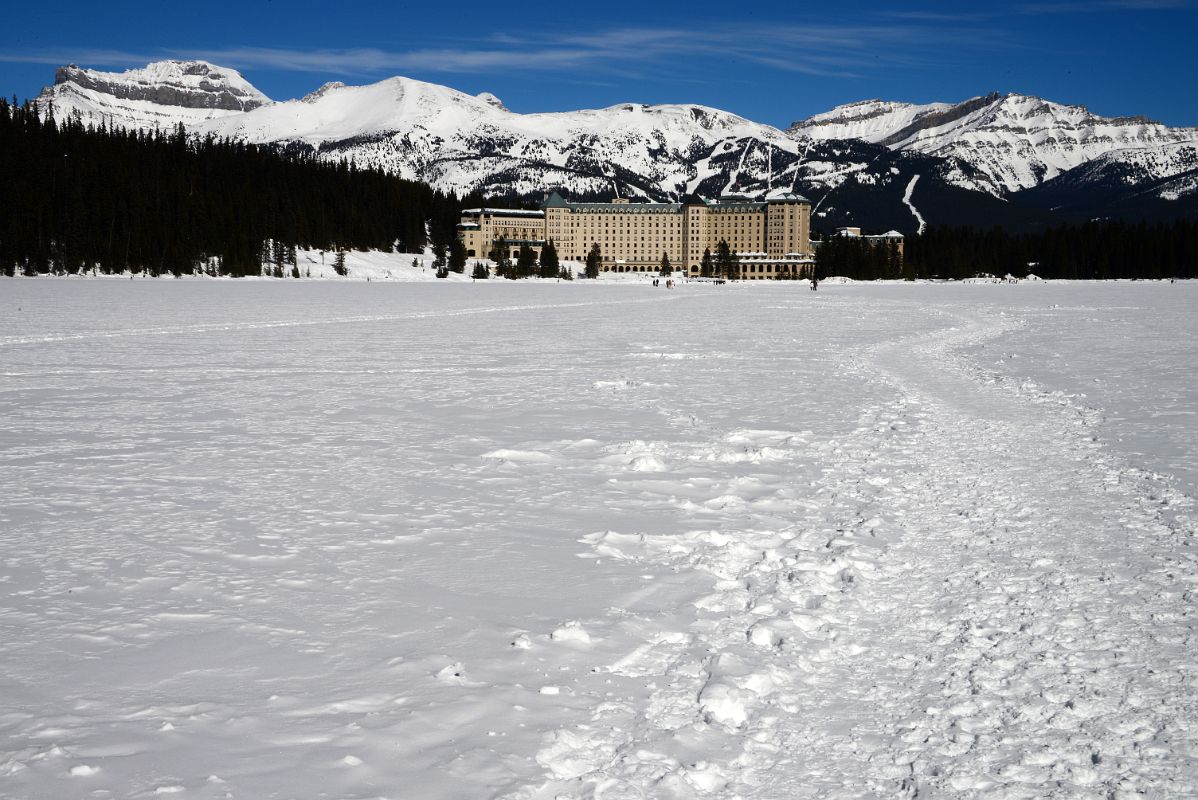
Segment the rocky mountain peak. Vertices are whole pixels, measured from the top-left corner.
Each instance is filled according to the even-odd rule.
[[[73,86],[119,100],[143,101],[157,105],[193,109],[208,109],[230,111],[248,111],[271,102],[269,98],[254,87],[237,71],[196,60],[169,60],[151,63],[145,68],[128,70],[122,73],[101,72],[70,65],[56,69],[55,87]]]

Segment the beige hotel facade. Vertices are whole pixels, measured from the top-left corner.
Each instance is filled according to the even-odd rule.
[[[708,202],[696,197],[682,203],[634,203],[621,198],[608,203],[569,203],[556,192],[549,196],[539,211],[486,208],[465,210],[457,230],[469,257],[487,257],[497,239],[504,238],[514,258],[521,245],[529,245],[538,253],[551,238],[561,260],[583,262],[594,243],[599,245],[601,256],[600,271],[657,273],[664,253],[675,271],[698,277],[703,253],[709,249],[714,256],[720,241],[725,241],[736,254],[743,280],[805,276],[813,264],[810,230],[811,203],[803,197],[790,194],[757,201],[735,196]]]

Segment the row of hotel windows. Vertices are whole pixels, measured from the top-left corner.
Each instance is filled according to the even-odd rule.
[[[638,237],[635,231],[582,230],[583,238],[605,242],[635,242]],[[541,230],[537,228],[516,229],[512,228],[505,228],[492,231],[493,237],[538,239],[541,235]],[[761,231],[736,229],[726,230],[709,231],[710,235],[731,240],[740,240],[750,236],[756,239]],[[575,237],[568,232],[564,233],[550,229],[548,238],[553,238],[564,242]],[[768,236],[769,240],[775,242],[785,241],[788,237],[785,232],[781,233],[775,232]],[[676,236],[675,231],[660,237],[660,241],[681,241],[682,236]],[[655,237],[641,233],[638,240],[645,242]],[[703,238],[696,228],[691,233],[692,240]]]
[[[587,228],[577,231],[569,228],[565,231],[551,226],[548,230],[551,236],[559,238],[578,233],[595,235],[600,234],[621,233],[634,234],[638,232],[645,233],[662,233],[666,232],[655,229],[648,230],[633,228]],[[761,234],[763,229],[759,226],[722,226],[709,229],[718,234],[726,232],[748,234],[746,233]],[[677,228],[672,227],[667,229],[670,233],[679,232]],[[698,228],[692,228],[692,234],[698,235]]]
[[[604,225],[609,226],[613,224],[621,226],[644,226],[681,225],[682,220],[667,220],[664,224],[661,220],[614,217],[616,218],[603,221]],[[710,223],[725,223],[740,222],[761,224],[765,219],[760,215],[718,215],[711,218]],[[571,220],[563,222],[552,220],[549,224],[563,224],[573,227],[580,227],[588,225],[597,225],[601,222],[594,220]]]
[[[551,222],[548,227],[555,228],[564,227],[573,229],[584,228],[613,228],[675,228],[683,226],[681,222],[640,221],[640,224],[618,220],[614,222],[606,221],[601,223],[596,221],[573,221],[566,223]],[[708,224],[717,227],[760,227],[766,224],[766,220],[716,219],[708,222]],[[505,227],[540,228],[541,224],[518,224],[508,223]],[[698,221],[692,221],[692,227],[698,227]]]

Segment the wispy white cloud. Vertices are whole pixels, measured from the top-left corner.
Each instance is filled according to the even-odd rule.
[[[963,25],[915,19],[874,25],[716,24],[686,28],[630,27],[605,29],[585,34],[548,33],[532,38],[500,32],[481,40],[449,42],[444,46],[404,50],[369,48],[301,49],[247,46],[187,50],[177,49],[137,52],[98,49],[80,50],[0,51],[0,61],[61,64],[69,62],[98,67],[131,67],[166,58],[198,58],[241,69],[264,69],[348,76],[367,76],[400,73],[475,73],[586,69],[589,73],[626,74],[632,71],[670,72],[687,62],[692,70],[697,58],[708,62],[758,64],[766,68],[822,77],[856,77],[881,67],[922,64],[949,39],[959,47],[971,41],[986,42],[985,32]]]
[[[161,53],[150,58],[147,53],[120,50],[87,48],[81,49],[54,48],[34,51],[0,51],[0,62],[62,65],[71,64],[102,66],[122,66],[126,68],[141,66],[150,61],[167,57]]]

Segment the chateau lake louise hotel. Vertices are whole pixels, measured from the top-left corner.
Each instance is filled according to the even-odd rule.
[[[457,230],[469,257],[487,257],[497,240],[503,237],[514,259],[521,245],[529,245],[538,254],[548,239],[553,241],[561,260],[584,261],[593,244],[599,245],[601,256],[600,271],[657,273],[664,253],[675,271],[691,276],[700,276],[700,265],[705,249],[715,253],[720,242],[725,241],[736,254],[742,279],[757,280],[804,276],[813,263],[810,229],[811,204],[807,199],[790,193],[759,201],[729,195],[717,201],[706,201],[694,196],[681,203],[634,203],[622,198],[608,203],[569,203],[556,192],[548,197],[539,211],[486,208],[465,210]]]

